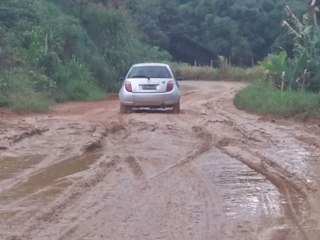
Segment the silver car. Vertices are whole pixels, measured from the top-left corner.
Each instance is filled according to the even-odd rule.
[[[128,113],[134,108],[172,108],[172,112],[179,113],[180,109],[180,95],[179,86],[169,65],[158,63],[142,63],[133,65],[128,72],[124,80],[119,93],[120,105],[120,113]]]

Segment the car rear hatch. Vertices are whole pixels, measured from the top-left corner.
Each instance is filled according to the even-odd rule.
[[[168,78],[133,78],[129,79],[126,79],[131,82],[132,88],[132,92],[135,93],[165,93],[167,89],[167,85],[170,80],[172,81],[172,79]]]

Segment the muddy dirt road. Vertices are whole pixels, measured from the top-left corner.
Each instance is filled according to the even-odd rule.
[[[182,82],[182,113],[178,115],[161,112],[137,112],[127,115],[120,115],[118,102],[115,98],[100,102],[88,103],[69,103],[56,106],[50,114],[28,115],[16,115],[0,109],[0,239],[52,239],[169,240],[301,240],[320,240],[320,196],[319,192],[320,172],[320,126],[314,123],[305,124],[284,120],[274,120],[245,113],[236,109],[232,103],[233,96],[244,85],[240,83],[216,82],[191,82]]]

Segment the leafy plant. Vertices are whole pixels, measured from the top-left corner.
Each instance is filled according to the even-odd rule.
[[[285,84],[284,80],[288,70],[287,57],[287,53],[284,51],[282,51],[278,54],[268,54],[268,55],[264,61],[259,61],[258,64],[266,69],[269,80],[271,80],[274,86],[283,89]]]
[[[5,106],[10,107],[16,110],[22,110],[43,111],[47,110],[49,106],[53,101],[51,94],[55,89],[55,83],[50,79],[40,73],[35,72],[31,71],[26,72],[20,69],[13,69],[8,71],[7,71],[0,76],[0,106]]]
[[[71,61],[66,64],[59,64],[56,75],[54,77],[58,85],[59,91],[56,97],[59,101],[64,100],[89,100],[100,99],[105,96],[102,91],[98,89],[91,74],[88,70],[86,66],[79,62],[77,59],[73,58]]]
[[[287,61],[286,63],[287,57],[287,53],[284,51],[283,51],[278,54],[268,54],[267,58],[264,61],[260,61],[259,64],[260,65],[273,74],[280,75],[284,72],[286,72],[288,67],[287,66]]]
[[[316,10],[316,6],[310,4],[309,9],[306,14],[304,14],[302,21],[297,18],[288,6],[285,7],[285,11],[287,15],[287,20],[282,22],[282,26],[286,28],[289,34],[293,37],[294,49],[293,48],[294,57],[288,61],[289,68],[288,75],[290,77],[291,83],[294,87],[302,89],[309,88],[310,90],[319,91],[320,87],[313,89],[310,84],[310,80],[319,74],[320,70],[320,30],[317,21]],[[320,78],[318,81],[320,82]]]

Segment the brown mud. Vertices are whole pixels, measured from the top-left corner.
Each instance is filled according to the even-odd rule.
[[[212,240],[320,240],[320,196],[319,192],[320,174],[320,126],[317,121],[300,122],[262,117],[237,110],[232,103],[233,96],[245,84],[226,82],[181,82],[182,95],[180,115],[159,111],[139,111],[120,116],[118,99],[113,96],[102,102],[77,102],[57,105],[47,114],[17,114],[5,109],[0,109],[0,239],[12,240],[39,239],[82,239],[139,240],[143,239]]]

